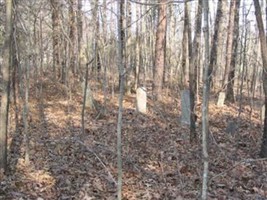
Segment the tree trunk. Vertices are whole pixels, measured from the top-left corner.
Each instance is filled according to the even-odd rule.
[[[136,90],[138,88],[139,84],[140,67],[141,57],[140,58],[141,51],[140,53],[141,49],[140,50],[141,46],[141,40],[140,31],[139,24],[137,24],[136,27],[136,38],[135,55],[135,74],[134,89]],[[141,8],[137,7],[136,12],[136,18],[139,19],[142,13],[140,13]]]
[[[217,67],[213,68],[213,76],[211,80],[211,87],[213,87],[215,89],[216,86],[220,86],[221,81],[221,77],[220,78],[218,83],[217,78],[217,73],[218,75],[219,76],[221,76],[221,72],[222,68],[223,68],[224,58],[223,58],[225,53],[224,50],[225,46],[224,44],[224,40],[226,35],[225,31],[226,32],[227,10],[228,2],[224,0],[221,1],[220,12],[218,9],[218,4],[217,7],[217,13],[219,12],[220,16],[220,21],[218,25],[217,24],[217,18],[215,21],[216,25],[214,26],[218,26],[218,31],[216,45],[217,43],[217,54],[215,64],[216,62],[216,66]],[[218,15],[218,14],[216,14],[216,18]],[[213,46],[213,42],[212,40],[212,44]],[[218,74],[219,71],[220,73],[220,74]]]
[[[102,56],[104,57],[103,61],[104,73],[103,86],[104,104],[104,108],[103,114],[106,115],[107,113],[107,105],[108,85],[108,73],[107,66],[109,66],[108,59],[108,55],[110,54],[104,51]],[[107,4],[106,0],[103,0],[103,11],[102,22],[102,32],[105,33],[107,32]],[[106,35],[104,35],[102,40],[103,40],[104,45],[107,45],[107,40],[108,42]]]
[[[99,9],[98,11],[99,5],[99,0],[95,0],[92,2],[93,12],[93,20],[95,33],[94,34],[94,44],[95,58],[96,56],[95,62],[95,66],[92,68],[95,69],[96,75],[98,80],[100,80],[100,76],[102,67],[101,59],[99,47],[100,47],[100,31],[99,14]]]
[[[135,49],[131,47],[135,45],[133,45],[131,28],[132,18],[132,10],[131,3],[127,0],[126,1],[126,42],[126,47],[125,52],[126,50],[126,57],[125,55],[126,61],[125,66],[127,66],[128,72],[125,77],[126,90],[126,94],[131,94],[131,90],[133,86],[134,78],[133,78],[135,73],[133,70],[134,62],[133,64],[134,59]],[[138,26],[138,23],[136,23],[136,26]]]
[[[183,31],[182,48],[182,71],[181,71],[179,80],[180,82],[180,87],[185,88],[188,84],[187,85],[188,78],[188,74],[187,74],[189,66],[189,60],[190,54],[189,45],[191,38],[188,37],[191,36],[190,31],[190,26],[189,7],[189,2],[185,1],[184,6],[184,27]]]
[[[163,75],[165,64],[165,58],[166,40],[167,20],[167,0],[161,0],[160,3],[159,7],[158,22],[156,34],[155,55],[155,68],[153,84],[153,93],[155,100],[159,100],[159,102],[162,98]]]
[[[196,30],[195,31],[195,35],[193,43],[194,48],[192,50],[192,56],[190,60],[189,67],[189,78],[190,98],[190,139],[191,141],[196,140],[196,130],[195,124],[196,122],[195,105],[197,82],[197,75],[198,65],[197,61],[198,59],[200,46],[201,38],[202,15],[202,0],[198,0],[198,5],[196,19],[195,26]]]
[[[70,54],[70,67],[72,71],[72,72],[75,76],[77,72],[77,60],[78,56],[77,47],[77,24],[76,26],[77,7],[76,0],[69,0],[69,38],[71,42],[69,54]],[[66,71],[65,73],[67,73]]]
[[[78,56],[78,60],[77,67],[78,71],[80,71],[81,59],[80,60],[81,56],[81,53],[82,47],[81,43],[83,35],[83,22],[82,15],[83,17],[82,8],[82,0],[78,0],[78,5],[77,22],[77,38],[78,36],[77,42]]]
[[[211,50],[209,67],[211,70],[214,75],[214,78],[212,75],[211,80],[212,87],[214,84],[215,75],[213,72],[215,72],[218,67],[218,64],[221,64],[221,61],[217,58],[219,57],[218,54],[219,51],[222,47],[222,43],[223,37],[222,38],[223,28],[223,18],[225,15],[225,9],[227,2],[224,0],[219,0],[218,3],[217,8],[217,12],[215,22],[215,28],[213,37]],[[216,68],[214,67],[217,66]]]
[[[54,78],[56,81],[57,75],[57,70],[61,69],[60,68],[61,62],[61,53],[60,55],[61,47],[61,38],[60,34],[61,30],[60,25],[60,2],[57,0],[50,0],[50,1],[52,8],[52,24],[53,32],[52,36],[53,40],[53,70]]]
[[[2,79],[1,87],[3,90],[1,96],[0,118],[0,169],[3,169],[5,172],[7,168],[7,138],[8,126],[9,104],[9,83],[10,79],[9,75],[10,67],[11,45],[12,31],[12,0],[6,0],[6,18],[5,35],[5,39],[3,49],[3,64],[1,69],[3,78]]]
[[[245,73],[247,70],[247,57],[248,35],[248,25],[244,26],[243,31],[244,43],[243,48],[241,52],[243,52],[242,55],[243,55],[240,63],[242,63],[242,70],[240,66],[240,78],[241,80],[239,94],[239,107],[238,118],[240,118],[242,110],[243,98],[244,79]],[[248,24],[248,18],[246,12],[245,2],[243,2],[243,13],[242,13],[244,17],[243,22],[243,24]],[[255,81],[253,81],[255,78],[253,77],[256,77],[256,73],[255,68],[256,70],[255,64],[251,66],[253,67],[252,80],[252,85],[254,85]],[[251,89],[248,86],[247,90]]]
[[[120,52],[121,50],[122,58],[125,58],[126,54],[125,50],[126,42],[126,34],[125,32],[126,28],[126,24],[125,7],[125,0],[121,0],[119,4],[119,13],[120,11],[119,20],[118,22],[119,24],[118,26],[119,30],[118,30],[120,34],[118,36],[121,38],[117,39],[120,41],[121,45],[122,46]],[[122,77],[120,75],[119,78],[119,88],[121,88],[121,86],[120,84],[126,82],[121,80]],[[123,67],[125,71],[125,62],[123,62]],[[118,66],[118,71],[120,71],[120,66]],[[123,87],[124,89],[124,86]]]
[[[42,16],[39,23],[39,44],[40,60],[40,75],[42,76],[44,71],[43,68],[44,53],[43,50],[43,19],[44,21],[43,17],[44,16]]]
[[[124,68],[125,63],[125,59],[123,51],[125,47],[124,42],[124,35],[123,37],[124,32],[122,24],[123,21],[122,18],[124,15],[123,8],[124,10],[124,0],[120,1],[118,1],[118,8],[119,12],[118,23],[118,58],[119,78],[120,83],[119,86],[120,86],[119,91],[120,91],[119,96],[119,107],[118,112],[117,133],[117,168],[118,172],[117,193],[117,199],[120,200],[122,199],[122,138],[121,140],[122,134],[121,135],[122,130],[122,122],[123,102],[124,86],[125,70],[125,66]]]
[[[208,112],[209,104],[210,80],[211,71],[209,68],[209,19],[209,11],[208,0],[204,0],[203,4],[204,10],[203,8],[204,16],[204,26],[205,50],[205,54],[204,75],[203,95],[202,110],[202,138],[203,160],[203,164],[204,162],[203,171],[202,192],[201,198],[202,200],[206,200],[207,198],[208,182],[208,168],[209,164],[208,145],[209,121],[209,110]]]
[[[11,81],[12,79],[13,100],[15,109],[15,115],[16,133],[20,132],[19,131],[20,121],[19,122],[20,105],[18,99],[19,101],[19,88],[20,82],[19,77],[20,63],[21,63],[20,58],[20,53],[18,49],[17,35],[15,34],[14,33],[15,32],[17,31],[17,24],[16,24],[18,19],[16,18],[19,17],[15,14],[14,15],[13,20],[13,35],[11,49],[12,47],[11,53],[12,51],[12,68],[10,69],[12,72],[12,76]],[[16,14],[16,9],[13,10],[15,10],[14,14],[15,12]]]
[[[265,108],[264,127],[262,141],[260,156],[264,158],[267,158],[267,108],[266,110],[267,106],[267,49],[266,38],[264,30],[263,22],[262,18],[262,14],[259,2],[259,0],[254,0],[255,12],[257,23],[259,31],[260,42],[261,46],[261,51],[263,66],[263,70],[262,75],[263,85],[265,96]]]
[[[226,92],[226,99],[224,100],[234,103],[235,101],[234,90],[234,86],[235,80],[234,82],[235,76],[236,61],[238,56],[237,54],[238,46],[239,28],[239,14],[240,0],[235,0],[235,9],[234,14],[235,12],[234,21],[234,29],[233,36],[232,49],[232,53],[231,58],[230,67],[228,75],[227,87]]]
[[[24,74],[24,98],[23,115],[24,134],[25,148],[25,164],[28,165],[30,160],[29,149],[29,138],[28,123],[29,103],[29,94],[30,76],[30,56],[28,56],[26,63]],[[29,45],[30,45],[29,41],[28,44]]]
[[[226,51],[226,56],[225,61],[226,59],[225,68],[222,84],[222,87],[225,88],[225,86],[227,83],[227,77],[231,63],[232,53],[233,48],[233,44],[234,26],[234,22],[236,7],[236,0],[231,0],[230,9],[229,19],[228,26],[227,38]]]

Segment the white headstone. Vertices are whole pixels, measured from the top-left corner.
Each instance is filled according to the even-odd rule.
[[[219,95],[218,99],[217,104],[218,107],[222,107],[224,105],[225,97],[226,97],[225,92],[220,92]]]
[[[265,105],[263,105],[261,111],[261,120],[264,124],[265,114]]]
[[[87,85],[86,96],[86,102],[85,107],[87,108],[94,109],[94,100],[92,92],[89,86],[89,84]],[[85,81],[83,81],[82,84],[82,91],[84,97],[85,87]]]
[[[190,91],[188,90],[183,90],[182,93],[181,105],[182,111],[181,121],[182,123],[190,125]]]
[[[136,108],[137,112],[139,112],[145,114],[146,114],[147,108],[146,109],[147,99],[147,95],[146,88],[142,87],[138,87],[140,88],[137,88],[136,93]]]

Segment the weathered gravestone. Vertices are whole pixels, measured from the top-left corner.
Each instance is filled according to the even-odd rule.
[[[181,122],[184,124],[190,125],[190,91],[188,90],[183,90],[182,93],[181,104],[182,114],[181,118]]]
[[[136,93],[136,108],[137,112],[139,112],[145,114],[146,114],[147,108],[146,109],[147,99],[147,95],[146,88],[142,87],[138,87],[140,88],[137,88]]]
[[[237,132],[238,128],[238,123],[235,121],[231,121],[229,122],[228,122],[227,126],[225,131],[227,132],[225,133],[231,134],[235,134],[233,133]]]
[[[95,108],[93,95],[91,90],[89,86],[90,85],[87,85],[86,94],[86,102],[85,107],[88,108],[93,109]],[[82,84],[82,89],[83,97],[84,99],[85,85],[85,81],[83,81]]]
[[[265,113],[265,105],[263,105],[261,111],[261,119],[262,123],[264,123]]]
[[[222,107],[224,105],[225,97],[225,92],[220,92],[219,95],[218,99],[217,104],[218,107]]]

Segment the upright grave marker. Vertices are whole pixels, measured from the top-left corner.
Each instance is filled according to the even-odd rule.
[[[86,96],[86,102],[85,107],[87,108],[94,109],[94,100],[92,92],[89,86],[89,84],[87,85]],[[82,81],[82,91],[84,97],[85,87],[85,81]]]
[[[265,105],[263,105],[261,111],[261,119],[262,123],[264,123],[265,113]]]
[[[181,104],[182,114],[181,118],[181,122],[185,124],[190,125],[190,91],[188,90],[183,90],[182,93]]]
[[[225,131],[227,132],[225,133],[232,134],[236,133],[238,129],[238,125],[237,121],[229,121],[228,123]]]
[[[140,88],[137,88],[136,93],[136,108],[137,112],[139,112],[145,114],[146,114],[147,110],[147,105],[146,107],[147,101],[147,95],[146,88],[142,87],[138,87]]]
[[[220,92],[219,95],[218,99],[217,104],[218,107],[222,107],[224,105],[225,97],[225,92]]]

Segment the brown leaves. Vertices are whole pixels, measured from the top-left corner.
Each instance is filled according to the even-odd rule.
[[[12,139],[9,143],[12,148],[10,161],[11,171],[9,176],[0,175],[1,188],[0,197],[4,196],[7,199],[58,199],[111,200],[116,199],[117,164],[116,157],[117,99],[110,100],[107,110],[107,115],[100,120],[95,118],[95,113],[87,113],[85,126],[87,131],[83,136],[81,132],[80,122],[81,106],[81,94],[73,95],[72,107],[71,112],[67,112],[69,104],[64,94],[59,93],[55,99],[51,96],[44,99],[44,119],[39,116],[38,106],[33,105],[39,101],[33,100],[31,108],[33,117],[29,127],[30,135],[30,166],[24,166],[24,146],[22,137],[19,141],[17,135],[11,134]],[[124,105],[122,138],[123,142],[123,193],[124,199],[133,200],[137,199],[154,200],[168,199],[172,200],[189,199],[197,199],[201,188],[202,172],[202,161],[201,144],[189,144],[189,129],[185,126],[181,126],[178,120],[179,116],[180,104],[179,99],[174,103],[173,97],[165,97],[163,103],[159,103],[155,106],[151,100],[148,101],[148,115],[140,115],[135,112],[135,96],[126,96]],[[266,160],[257,160],[258,145],[261,137],[261,131],[253,114],[250,122],[248,110],[242,114],[238,130],[232,134],[226,134],[225,130],[228,122],[232,120],[236,115],[238,108],[234,106],[230,107],[224,106],[223,109],[211,104],[210,109],[210,138],[209,142],[210,164],[210,172],[209,195],[210,199],[243,199],[249,199],[266,198],[266,179],[267,165]],[[50,83],[44,87],[44,95],[57,94],[59,88]],[[95,94],[96,101],[103,103],[103,96]],[[200,140],[201,136],[201,125],[197,130]],[[196,109],[199,116],[201,107]],[[47,126],[42,126],[45,118]]]

